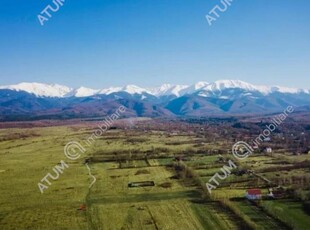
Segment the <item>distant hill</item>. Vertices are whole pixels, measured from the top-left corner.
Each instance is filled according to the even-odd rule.
[[[159,87],[151,88],[143,88],[133,85],[129,85],[122,87],[113,87],[102,89],[91,89],[84,87],[73,89],[69,87],[55,84],[51,85],[39,83],[21,83],[16,85],[4,86],[0,86],[0,120],[6,120],[40,119],[47,118],[63,119],[72,118],[104,116],[113,113],[121,104],[128,108],[124,116],[153,117],[198,116],[246,114],[263,114],[281,111],[289,105],[291,105],[304,111],[310,111],[310,90],[273,86],[258,86],[237,80],[221,80],[212,83],[200,82],[189,86],[183,85],[175,85],[165,84]]]

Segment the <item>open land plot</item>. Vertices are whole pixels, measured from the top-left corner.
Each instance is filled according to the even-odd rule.
[[[218,154],[211,154],[206,151],[212,148],[221,149],[220,142],[200,144],[201,140],[192,135],[169,135],[164,132],[145,132],[137,130],[110,130],[94,141],[80,159],[72,162],[64,157],[63,148],[69,141],[76,140],[84,143],[94,130],[86,126],[61,126],[40,128],[0,130],[0,206],[0,229],[137,229],[246,229],[245,220],[237,215],[235,211],[224,204],[222,200],[243,197],[247,188],[263,186],[265,182],[250,174],[240,176],[232,175],[213,191],[213,199],[202,196],[203,192],[200,185],[195,182],[185,183],[182,178],[176,177],[175,165],[179,160],[192,169],[204,183],[226,163],[220,162]],[[295,218],[302,224],[296,225],[296,229],[305,229],[309,215],[302,211],[301,202],[295,201],[295,206],[290,206],[282,200],[262,202],[264,209],[257,208],[246,202],[232,202],[235,208],[257,224],[258,229],[273,229],[282,225],[272,213],[277,213],[283,221],[287,215],[279,209],[297,210],[291,219]],[[283,158],[260,155],[251,157],[239,166],[260,171],[279,165]],[[41,194],[37,184],[47,173],[51,173],[54,166],[58,164],[61,160],[65,160],[70,167]],[[129,182],[153,181],[155,186],[128,188]],[[91,179],[84,164],[89,159],[89,168],[98,181],[89,189]],[[276,176],[277,171],[258,173],[269,178]],[[289,174],[308,173],[303,169],[292,169]],[[86,210],[77,210],[81,205],[85,205]],[[287,159],[288,163],[293,164],[293,160]],[[263,187],[263,192],[267,194],[267,189]],[[187,180],[194,180],[191,176]]]
[[[273,216],[269,214],[263,210],[261,208],[246,200],[242,200],[244,201],[236,201],[232,203],[243,213],[247,216],[255,223],[256,223],[259,228],[264,229],[290,229],[290,228]]]
[[[212,213],[218,209],[217,204],[213,203],[198,203],[193,200],[200,200],[201,196],[195,187],[184,187],[176,179],[172,179],[174,172],[166,167],[161,166],[153,167],[147,167],[142,170],[138,168],[115,169],[116,164],[110,163],[95,163],[93,166],[98,176],[98,182],[89,195],[87,202],[89,206],[88,214],[91,218],[90,223],[94,226],[105,226],[101,229],[207,229],[207,227],[215,227],[218,229],[238,229],[238,225],[232,220],[232,214],[224,210]],[[145,187],[129,188],[128,183],[134,181],[145,181],[150,180],[155,182],[155,187]]]
[[[139,226],[143,229],[147,229],[147,226],[153,226],[153,229],[170,229],[178,223],[188,229],[192,226],[196,229],[200,229],[207,223],[212,224],[211,220],[200,222],[205,215],[201,212],[198,219],[195,211],[191,208],[193,205],[190,199],[197,198],[200,194],[193,188],[184,188],[175,180],[170,178],[174,174],[163,166],[172,162],[171,158],[150,159],[151,168],[142,160],[127,161],[132,168],[119,169],[119,162],[110,162],[91,164],[91,168],[98,181],[93,188],[91,195],[87,195],[89,191],[88,186],[90,181],[87,170],[83,163],[85,159],[89,157],[88,153],[76,162],[66,161],[69,167],[58,180],[54,182],[41,194],[37,184],[59,162],[66,159],[63,153],[63,145],[72,140],[86,140],[92,130],[82,129],[74,129],[70,127],[53,127],[47,128],[1,130],[2,141],[0,142],[1,190],[0,201],[1,205],[0,216],[0,223],[1,229],[83,229],[92,228],[97,216],[92,211],[100,213],[102,211],[101,207],[114,210],[114,218],[121,217],[120,206],[130,207],[123,226],[130,228],[134,226]],[[154,180],[157,186],[146,188],[128,190],[128,181],[139,181],[141,180]],[[112,151],[127,149],[129,145],[119,148],[119,141],[116,137],[108,140],[112,143],[103,145]],[[140,207],[137,213],[131,210],[131,206],[138,203],[146,207],[145,222],[141,221],[144,216]],[[77,210],[79,206],[84,203],[91,204],[86,213]],[[89,148],[89,153],[94,153],[104,140],[100,141]],[[154,146],[167,146],[158,141],[153,137]],[[106,224],[99,221],[98,229],[103,229]],[[109,218],[112,228],[118,225]],[[147,169],[139,173],[138,166]],[[167,149],[177,152],[170,144]],[[139,220],[140,215],[142,219],[135,224],[131,219]],[[169,187],[164,187],[160,185],[168,182]],[[118,132],[111,132],[111,136],[117,136]],[[142,143],[143,147],[147,150],[147,145]],[[107,218],[112,212],[101,218]],[[182,222],[176,221],[182,217]],[[235,226],[232,221],[229,226]],[[171,219],[170,223],[165,219]]]
[[[88,191],[88,178],[86,166],[73,162],[68,162],[69,167],[60,177],[58,181],[54,181],[42,195],[37,184],[47,173],[52,172],[52,168],[63,159],[65,159],[63,152],[63,144],[71,139],[70,135],[77,135],[69,127],[53,127],[51,128],[45,128],[4,130],[0,130],[2,136],[10,137],[14,133],[20,133],[35,132],[36,136],[28,136],[21,139],[15,139],[5,140],[0,142],[0,168],[5,171],[0,174],[0,202],[1,206],[0,211],[0,229],[68,229],[69,227],[77,229],[87,227],[85,214],[77,212],[77,208],[85,198]]]
[[[294,229],[309,229],[310,223],[310,219],[308,214],[304,212],[303,208],[301,203],[297,201],[285,199],[286,200],[281,200],[263,201],[261,205],[262,207],[275,217],[279,219],[285,223],[289,226]]]

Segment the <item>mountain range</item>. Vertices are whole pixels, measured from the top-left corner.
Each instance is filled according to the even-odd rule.
[[[221,80],[210,83],[206,82],[201,82],[191,85],[179,85],[165,84],[161,86],[152,88],[144,88],[134,85],[127,85],[123,87],[114,87],[99,89],[93,89],[82,87],[74,89],[66,86],[55,84],[31,83],[22,83],[14,85],[4,86],[0,86],[0,120],[48,119],[53,118],[58,119],[75,118],[104,116],[114,112],[121,105],[127,106],[127,111],[126,116],[143,116],[147,117],[174,116],[199,116],[249,114],[257,114],[279,112],[286,108],[289,105],[305,109],[309,107],[310,101],[310,90],[306,89],[300,89],[276,86],[261,86],[255,85],[239,80]]]

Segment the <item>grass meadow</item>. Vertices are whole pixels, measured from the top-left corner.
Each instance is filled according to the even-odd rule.
[[[176,158],[181,159],[204,184],[224,165],[218,161],[218,156],[204,153],[203,149],[210,149],[213,144],[206,144],[196,148],[199,138],[192,135],[168,135],[163,132],[146,132],[135,130],[111,130],[105,133],[91,145],[81,157],[75,161],[67,159],[64,153],[64,146],[70,141],[85,141],[92,133],[92,128],[85,126],[61,126],[55,127],[15,129],[0,129],[0,229],[51,229],[96,229],[100,230],[107,229],[178,229],[183,230],[198,229],[310,229],[310,218],[302,209],[300,201],[274,200],[264,201],[258,206],[243,199],[245,191],[252,186],[264,186],[263,182],[251,175],[236,176],[232,175],[213,192],[211,197],[206,197],[202,188],[191,176],[178,177],[174,167]],[[276,157],[261,156],[250,158],[239,167],[251,167],[256,164],[257,171],[262,170],[262,176],[277,177],[271,172],[265,173],[264,169],[278,162]],[[37,185],[47,173],[53,173],[53,169],[63,159],[69,167],[64,170],[57,180],[51,180],[51,184],[42,195]],[[128,182],[154,181],[155,186],[129,188]],[[89,163],[92,173],[98,181],[89,189],[92,180],[85,165],[86,159]]]

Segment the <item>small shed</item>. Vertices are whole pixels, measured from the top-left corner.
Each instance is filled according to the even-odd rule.
[[[261,189],[248,189],[246,192],[246,198],[250,200],[258,200],[262,198],[262,194]]]

